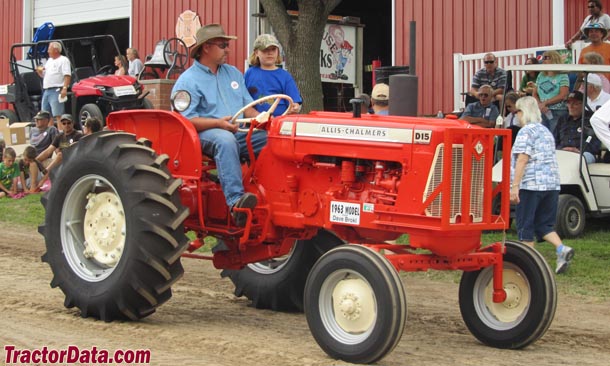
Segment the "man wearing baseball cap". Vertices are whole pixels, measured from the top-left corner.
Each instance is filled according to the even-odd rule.
[[[389,86],[384,83],[377,83],[374,87],[371,94],[371,101],[372,107],[374,114],[383,115],[388,115],[389,111]]]
[[[30,134],[30,144],[35,147],[37,155],[41,153],[50,146],[54,139],[59,133],[58,129],[54,126],[49,126],[51,119],[51,114],[47,111],[44,110],[39,112],[34,116],[35,126],[31,129]]]
[[[74,124],[73,117],[69,114],[63,114],[60,118],[60,123],[62,126],[62,132],[55,137],[51,145],[36,157],[37,160],[45,165],[47,171],[40,183],[41,186],[47,178],[50,171],[61,163],[62,159],[62,150],[79,141],[83,135],[81,131],[74,129]],[[54,152],[57,155],[49,162],[53,155]]]
[[[567,101],[568,111],[568,115],[560,117],[554,132],[554,137],[556,145],[555,149],[580,153],[580,143],[583,130],[581,125],[582,119],[582,111],[584,95],[578,91],[574,91],[568,95]],[[601,150],[601,142],[594,134],[587,143],[587,136],[584,137],[583,156],[588,164],[596,162],[596,156],[600,154]],[[584,117],[584,128],[592,131],[588,116]]]
[[[230,42],[238,37],[227,35],[220,24],[209,24],[200,28],[196,34],[197,41],[189,54],[195,59],[193,65],[180,75],[173,88],[172,95],[179,91],[188,91],[191,98],[191,104],[181,113],[192,122],[199,134],[202,150],[205,154],[213,157],[216,163],[219,178],[228,207],[246,208],[253,209],[257,203],[256,195],[244,191],[241,169],[240,156],[247,156],[246,133],[238,132],[238,126],[230,122],[232,116],[244,106],[253,101],[246,87],[243,76],[239,70],[233,66],[226,64]],[[266,131],[258,131],[252,134],[252,144],[256,154],[265,146],[267,139]],[[231,212],[237,226],[245,226],[247,219],[245,212]],[[251,106],[244,112],[245,118],[255,118],[259,113]]]
[[[60,122],[62,126],[62,132],[57,135],[53,140],[50,146],[37,156],[37,160],[41,162],[51,157],[54,152],[60,153],[62,149],[69,147],[72,144],[78,141],[83,135],[81,131],[74,129],[74,125],[73,118],[70,114],[63,114],[60,118]]]
[[[610,95],[602,90],[602,84],[601,77],[596,74],[588,74],[587,79],[587,104],[589,108],[593,111],[595,111],[609,100],[610,100]]]

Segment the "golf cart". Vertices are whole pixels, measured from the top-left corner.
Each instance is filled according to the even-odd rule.
[[[579,153],[561,150],[557,150],[556,154],[559,168],[561,187],[558,205],[556,225],[556,231],[562,237],[572,238],[581,235],[585,229],[586,217],[601,217],[610,215],[610,164],[603,163],[598,159],[597,163],[587,164],[583,155],[584,146],[588,143],[593,135],[593,130],[584,126],[585,114],[587,106],[587,74],[592,73],[610,73],[610,66],[604,65],[558,64],[512,65],[505,68],[519,75],[523,72],[532,71],[552,71],[566,73],[584,73],[584,88],[583,109],[581,121],[581,130],[585,132],[581,134]],[[500,182],[502,177],[501,163],[494,165],[493,182]],[[497,125],[503,124],[499,120]]]
[[[18,121],[31,121],[34,115],[41,109],[42,89],[42,80],[36,72],[36,67],[46,62],[46,50],[50,42],[59,42],[62,46],[62,53],[71,61],[72,75],[71,85],[65,110],[74,116],[77,126],[88,117],[97,117],[103,122],[109,113],[116,110],[135,109],[152,109],[152,103],[145,98],[142,87],[134,77],[112,75],[114,56],[121,54],[113,35],[92,36],[66,39],[48,40],[32,43],[15,44],[11,47],[10,62],[10,70],[13,77],[13,83],[8,85],[0,85],[0,100],[12,104],[14,110],[0,110],[0,117],[8,118],[10,123]],[[18,59],[27,56],[22,60]]]

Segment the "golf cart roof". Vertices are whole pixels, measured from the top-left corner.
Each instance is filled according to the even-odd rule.
[[[530,65],[511,65],[504,67],[505,70],[510,71],[535,71],[539,72],[544,71],[548,71],[568,73],[573,72],[600,73],[610,73],[610,65],[601,65],[579,64],[534,64]]]

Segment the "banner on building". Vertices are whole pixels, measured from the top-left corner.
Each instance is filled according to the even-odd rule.
[[[328,82],[352,84],[356,83],[356,27],[338,24],[327,24],[325,28],[320,50],[320,65],[321,81]]]

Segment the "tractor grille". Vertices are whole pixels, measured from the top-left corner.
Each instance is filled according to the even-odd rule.
[[[463,145],[454,144],[451,164],[452,168],[451,184],[450,219],[450,223],[457,223],[457,218],[461,215],[462,207],[462,193],[464,188],[462,183],[462,175],[464,170],[463,153]],[[473,154],[470,162],[471,172],[471,180],[469,186],[465,188],[470,190],[470,215],[473,222],[481,222],[483,214],[483,187],[484,175],[485,155],[477,160]],[[444,144],[438,144],[436,152],[423,199],[424,202],[437,188],[443,179],[444,151]],[[430,204],[426,209],[426,216],[441,217],[442,211],[442,193],[440,193]]]

